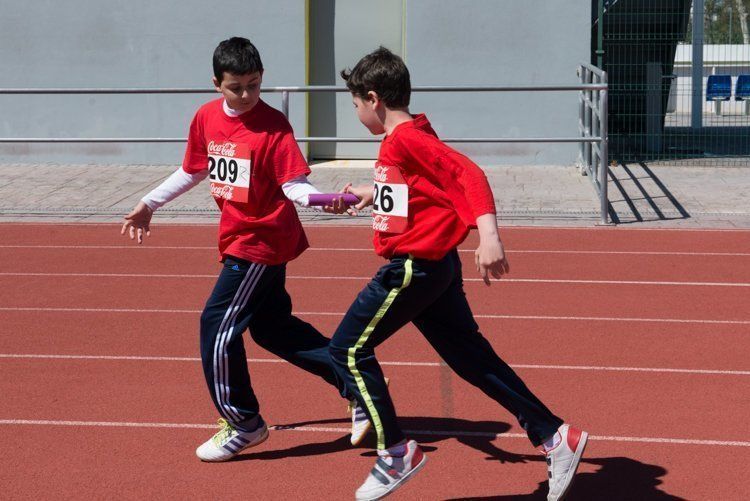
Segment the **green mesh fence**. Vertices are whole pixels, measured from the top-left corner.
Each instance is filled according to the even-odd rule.
[[[750,166],[750,0],[659,0],[593,0],[592,62],[607,71],[610,89],[609,116],[610,161],[666,161],[672,164],[732,166]],[[702,47],[702,70],[697,74],[701,93],[694,96],[693,9],[704,9],[702,38],[694,41]],[[699,57],[695,61],[697,69],[701,67]],[[699,102],[697,116],[693,108]]]

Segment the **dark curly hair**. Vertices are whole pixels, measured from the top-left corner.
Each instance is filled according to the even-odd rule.
[[[382,45],[376,50],[365,56],[358,62],[352,70],[342,70],[340,75],[346,82],[347,87],[353,95],[366,99],[369,91],[374,91],[388,108],[399,108],[408,107],[410,100],[411,88],[409,72],[403,60]]]
[[[263,71],[263,67],[259,53],[255,46],[248,39],[239,37],[234,37],[223,41],[218,45],[213,54],[213,67],[214,75],[220,83],[223,78],[223,73],[225,72],[237,75],[244,75]]]

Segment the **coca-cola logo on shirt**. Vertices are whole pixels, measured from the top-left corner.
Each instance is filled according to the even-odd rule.
[[[209,154],[213,154],[228,157],[236,157],[236,152],[237,144],[229,142],[221,143],[217,143],[213,141],[210,141],[207,147]]]
[[[374,173],[374,180],[377,182],[387,182],[387,173],[390,168],[382,165],[376,165]]]
[[[373,215],[373,230],[381,232],[389,232],[389,222],[390,216],[377,215]]]
[[[234,190],[232,186],[226,185],[216,185],[212,184],[210,188],[211,195],[217,198],[222,198],[228,200],[233,200],[234,196]]]

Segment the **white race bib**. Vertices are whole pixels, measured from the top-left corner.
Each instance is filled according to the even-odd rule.
[[[223,199],[247,203],[249,199],[249,192],[251,173],[251,158],[249,145],[229,142],[219,142],[211,141],[208,145],[208,165],[211,195],[218,199]]]
[[[399,170],[395,167],[385,166],[377,164],[375,168],[374,196],[372,209],[373,217],[373,229],[380,232],[391,233],[403,233],[408,225],[408,211],[409,193],[408,186]]]

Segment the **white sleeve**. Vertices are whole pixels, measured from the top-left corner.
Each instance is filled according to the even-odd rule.
[[[171,175],[167,179],[141,199],[152,211],[154,211],[194,187],[207,177],[208,173],[207,169],[199,171],[198,173],[190,174],[185,172],[181,166]]]
[[[305,175],[301,175],[283,184],[282,189],[287,198],[299,205],[305,207],[309,206],[309,195],[322,193],[311,184]],[[323,210],[320,207],[316,207],[316,209]]]

